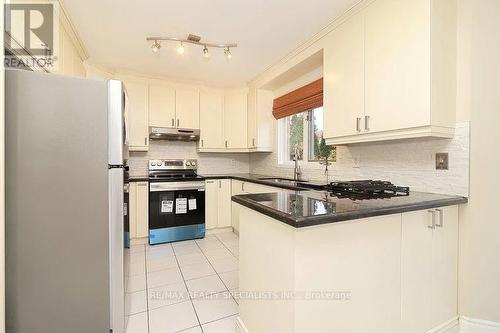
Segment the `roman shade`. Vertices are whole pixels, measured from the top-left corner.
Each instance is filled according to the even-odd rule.
[[[275,119],[279,119],[315,108],[323,106],[323,78],[321,78],[289,93],[275,99],[273,103],[273,115]]]

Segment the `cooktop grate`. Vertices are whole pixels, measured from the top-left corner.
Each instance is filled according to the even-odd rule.
[[[381,199],[403,196],[408,196],[410,191],[409,187],[405,187],[397,186],[388,181],[370,180],[361,180],[357,181],[348,181],[332,182],[324,188],[333,196],[340,198],[348,198],[354,200]]]

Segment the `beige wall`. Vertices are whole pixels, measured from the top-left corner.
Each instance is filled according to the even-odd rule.
[[[461,209],[460,248],[460,278],[459,289],[460,307],[459,311],[461,315],[478,319],[500,322],[500,179],[499,175],[500,167],[500,129],[500,4],[500,0],[459,0],[459,85],[458,106],[459,116],[466,118],[470,114],[471,126],[471,146],[470,195],[469,204]]]

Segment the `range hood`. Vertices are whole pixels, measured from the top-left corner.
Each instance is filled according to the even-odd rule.
[[[198,129],[171,128],[164,127],[149,127],[149,136],[151,140],[160,140],[183,141],[199,141],[200,137],[200,130]]]

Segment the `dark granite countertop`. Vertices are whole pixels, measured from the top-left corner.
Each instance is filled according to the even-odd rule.
[[[276,176],[253,174],[212,174],[210,175],[199,175],[207,179],[233,179],[243,181],[251,182],[263,185],[271,186],[291,190],[301,190],[318,187],[323,184],[311,181],[292,181],[294,180],[278,182],[271,179],[281,178],[280,176]],[[283,177],[283,179],[288,179],[287,177]]]
[[[278,193],[238,195],[232,197],[232,201],[257,211],[263,214],[297,228],[364,218],[441,207],[468,203],[467,198],[462,197],[419,192],[410,192],[410,196],[395,197],[388,199],[358,200],[354,201],[350,199],[333,197],[326,192],[310,190],[312,191],[298,191],[294,193],[282,192]]]

